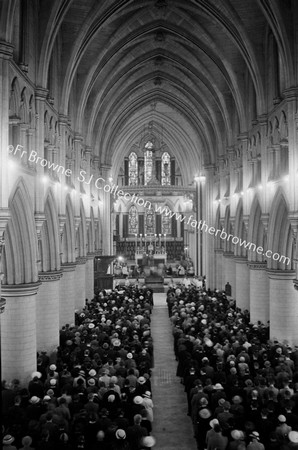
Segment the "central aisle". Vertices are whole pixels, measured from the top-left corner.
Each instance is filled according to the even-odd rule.
[[[153,450],[171,450],[175,449],[184,450],[197,450],[196,442],[193,436],[193,432],[190,418],[187,415],[187,407],[186,396],[183,385],[180,384],[180,378],[176,377],[177,362],[173,350],[173,340],[166,302],[166,294],[154,293],[154,306],[151,318],[151,332],[154,342],[154,366],[152,380],[152,385],[154,408],[154,419],[152,435],[156,438],[157,442]]]

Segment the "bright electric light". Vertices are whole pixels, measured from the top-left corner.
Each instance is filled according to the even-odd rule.
[[[110,176],[108,180],[110,181],[108,182],[110,182],[114,181],[113,180],[112,176],[111,178]]]
[[[283,177],[283,181],[288,182],[289,180],[289,175],[287,175]]]
[[[242,192],[241,190],[241,196],[245,195],[244,194],[243,190]]]
[[[17,166],[15,162],[16,161],[14,161],[10,159],[8,163],[9,169],[13,170],[16,169],[16,165]]]
[[[264,188],[263,187],[260,183],[258,186],[258,190],[259,188],[260,190]]]
[[[48,177],[44,175],[45,176],[42,176],[41,180],[44,184],[48,183],[49,179]]]

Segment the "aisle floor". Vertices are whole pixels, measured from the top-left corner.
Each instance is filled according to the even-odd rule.
[[[194,437],[190,418],[187,415],[187,406],[186,395],[184,391],[184,387],[180,382],[180,378],[176,377],[177,362],[173,350],[173,340],[166,302],[166,294],[162,293],[154,293],[154,307],[151,319],[151,331],[154,342],[154,366],[152,380],[152,385],[154,408],[154,419],[152,436],[153,434],[157,441],[154,450],[196,450],[197,446]]]

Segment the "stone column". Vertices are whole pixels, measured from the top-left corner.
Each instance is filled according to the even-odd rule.
[[[250,291],[249,278],[249,269],[247,263],[247,259],[243,257],[236,257],[234,258],[236,270],[236,287],[234,296],[236,300],[236,304],[241,310],[250,309],[250,299],[249,295]]]
[[[216,249],[214,250],[215,256],[215,288],[221,290],[224,288],[223,281],[223,250],[221,249]]]
[[[236,274],[234,258],[234,254],[229,252],[224,252],[223,255],[223,262],[222,260],[223,268],[223,277],[224,275],[223,284],[223,289],[224,289],[227,282],[229,282],[232,288],[232,297],[235,298],[236,290]]]
[[[75,309],[80,309],[84,307],[85,306],[86,292],[86,267],[87,258],[85,257],[80,257],[76,259],[75,282]]]
[[[250,274],[249,277],[250,278],[249,301],[250,319],[253,324],[260,321],[266,325],[269,319],[269,305],[270,301],[269,296],[269,280],[266,271],[267,267],[267,263],[263,262],[249,262],[248,265]]]
[[[217,288],[215,279],[214,260],[215,252],[214,254],[215,240],[215,236],[205,231],[203,233],[203,242],[204,254],[203,256],[205,271],[207,287],[213,289]],[[213,224],[213,209],[214,187],[214,175],[215,165],[207,165],[203,167],[206,174],[204,212],[205,220],[210,228]]]
[[[39,280],[41,284],[38,292],[36,306],[36,313],[37,325],[36,329],[37,337],[37,351],[47,351],[49,354],[56,350],[56,349],[59,344],[59,309],[60,287],[60,279],[62,276],[62,271],[50,271],[48,272],[43,272],[39,273]]]
[[[60,292],[59,299],[60,297],[59,310],[59,328],[66,324],[70,324],[74,322],[75,314],[74,316],[75,304],[75,275],[76,263],[65,263],[61,265],[63,276],[60,282]]]
[[[9,156],[8,152],[9,138],[9,103],[10,87],[9,66],[13,53],[13,46],[6,42],[0,42],[0,71],[1,75],[0,80],[0,156],[0,234],[0,246],[3,239],[3,235],[10,213],[8,208],[9,188],[9,180],[10,174],[8,168]],[[1,292],[1,282],[0,284],[0,294]]]
[[[26,384],[29,380],[32,372],[36,369],[36,354],[37,350],[36,339],[36,296],[40,283],[27,283],[29,284],[11,285],[2,285],[2,295],[6,300],[5,312],[1,320],[1,331],[2,353],[1,363],[2,373],[2,379],[9,380],[15,378],[19,379],[22,384]]]
[[[267,270],[267,273],[269,277],[270,312],[270,338],[275,338],[279,341],[287,340],[291,346],[298,345],[298,292],[294,289],[293,282],[295,275],[295,271]]]
[[[86,272],[85,276],[86,286],[85,285],[86,298],[89,300],[94,298],[94,255],[90,254],[91,255],[87,255],[87,261],[85,267]]]
[[[113,240],[111,218],[111,206],[112,206],[110,193],[104,190],[104,186],[109,184],[110,171],[111,167],[110,165],[102,165],[101,168],[102,173],[102,177],[106,182],[102,182],[103,188],[100,192],[101,200],[102,202],[100,210],[102,221],[102,231],[103,239],[102,246],[104,255],[111,255],[113,250]]]

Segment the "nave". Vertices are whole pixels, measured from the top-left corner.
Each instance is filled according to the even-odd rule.
[[[166,294],[162,293],[154,293],[154,308],[152,314],[151,327],[151,331],[154,343],[154,367],[152,375],[152,389],[154,401],[154,412],[155,416],[154,435],[156,438],[156,449],[161,450],[195,450],[196,446],[194,438],[190,419],[187,415],[187,403],[184,388],[180,383],[180,379],[176,376],[177,364],[173,349],[173,341],[171,324],[168,315],[168,311],[166,303]]]

